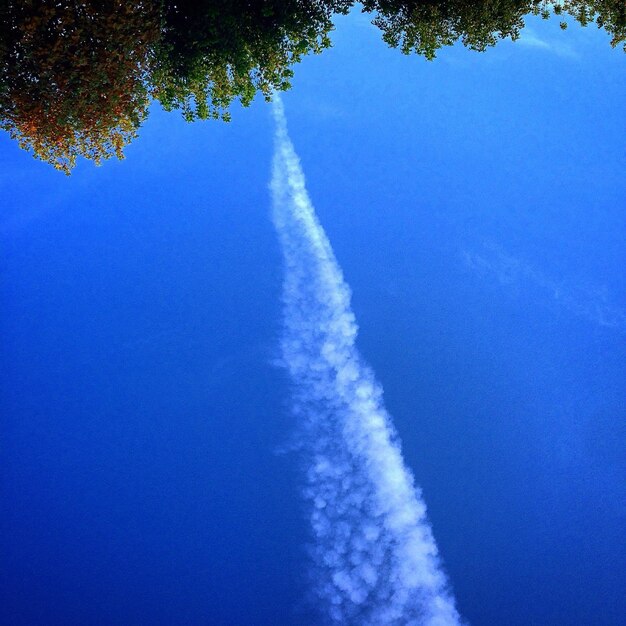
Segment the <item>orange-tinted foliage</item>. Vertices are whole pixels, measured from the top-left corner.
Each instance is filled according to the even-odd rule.
[[[145,79],[151,46],[159,38],[159,17],[152,2],[137,0],[100,0],[64,1],[32,0],[13,3],[10,12],[10,23],[4,25],[5,33],[2,86],[0,93],[1,126],[36,157],[48,162],[66,173],[70,172],[79,155],[98,162],[115,155],[122,159],[122,150],[133,138],[146,114],[149,100]]]

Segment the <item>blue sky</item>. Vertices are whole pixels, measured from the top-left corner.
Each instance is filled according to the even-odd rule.
[[[626,565],[623,540],[626,294],[624,152],[626,83],[623,52],[611,49],[605,32],[531,19],[520,40],[478,54],[456,46],[429,62],[385,48],[376,29],[355,14],[338,20],[333,49],[300,63],[285,105],[292,138],[301,157],[311,197],[353,291],[353,307],[360,325],[359,346],[385,388],[385,400],[403,441],[405,458],[423,489],[433,529],[462,614],[473,624],[623,624],[625,597],[619,575]],[[280,327],[281,259],[268,213],[272,126],[267,105],[259,100],[246,110],[235,107],[232,123],[188,124],[155,108],[123,162],[80,164],[70,179],[35,161],[4,136],[0,137],[0,184],[2,188],[0,290],[2,454],[1,591],[5,624],[144,623],[306,624],[306,525],[298,495],[298,461],[289,452],[287,385],[274,363]]]

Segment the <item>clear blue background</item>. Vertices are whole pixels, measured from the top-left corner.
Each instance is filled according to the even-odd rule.
[[[462,613],[473,625],[617,625],[625,622],[626,343],[625,58],[604,32],[531,20],[521,40],[478,54],[454,46],[431,63],[387,49],[366,19],[356,14],[339,20],[333,49],[298,65],[293,90],[284,97],[291,133],[308,178],[309,190],[354,294],[353,305],[361,327],[359,346],[385,387],[385,397],[403,441],[406,461],[422,485],[436,537]],[[154,111],[122,163],[81,164],[70,179],[33,160],[4,135],[0,139],[0,377],[0,621],[4,624],[211,624],[243,626],[307,624],[307,529],[298,497],[298,456],[288,452],[291,428],[284,374],[273,366],[280,329],[281,258],[268,215],[272,128],[268,106],[260,100],[247,110],[235,108],[233,123],[185,124],[178,115]]]

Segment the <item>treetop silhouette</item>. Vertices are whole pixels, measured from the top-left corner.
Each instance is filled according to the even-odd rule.
[[[517,39],[527,14],[558,15],[564,28],[568,14],[583,25],[594,23],[611,34],[613,46],[626,45],[626,4],[621,0],[563,0],[552,4],[542,0],[365,0],[357,5],[353,0],[211,0],[0,0],[0,125],[29,152],[69,175],[79,155],[98,163],[112,156],[123,158],[123,148],[135,137],[153,99],[169,111],[179,108],[185,119],[229,119],[229,107],[235,99],[248,106],[258,92],[270,100],[272,92],[289,89],[294,66],[306,54],[319,53],[330,46],[334,15],[346,13],[356,6],[371,17],[387,44],[407,54],[416,53],[433,60],[439,48],[461,41],[469,48],[481,51],[505,38]]]

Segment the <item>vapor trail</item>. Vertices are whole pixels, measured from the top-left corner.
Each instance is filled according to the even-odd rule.
[[[426,518],[426,508],[410,471],[404,465],[398,440],[382,401],[382,390],[355,347],[357,327],[350,305],[350,292],[308,196],[299,160],[288,136],[282,103],[277,98],[273,108],[276,126],[272,183],[273,218],[283,249],[286,274],[284,280],[284,333],[281,344],[283,361],[293,383],[294,411],[301,421],[307,465],[305,497],[310,508],[316,590],[328,622],[362,626],[447,626],[461,624],[439,563],[435,541]]]

